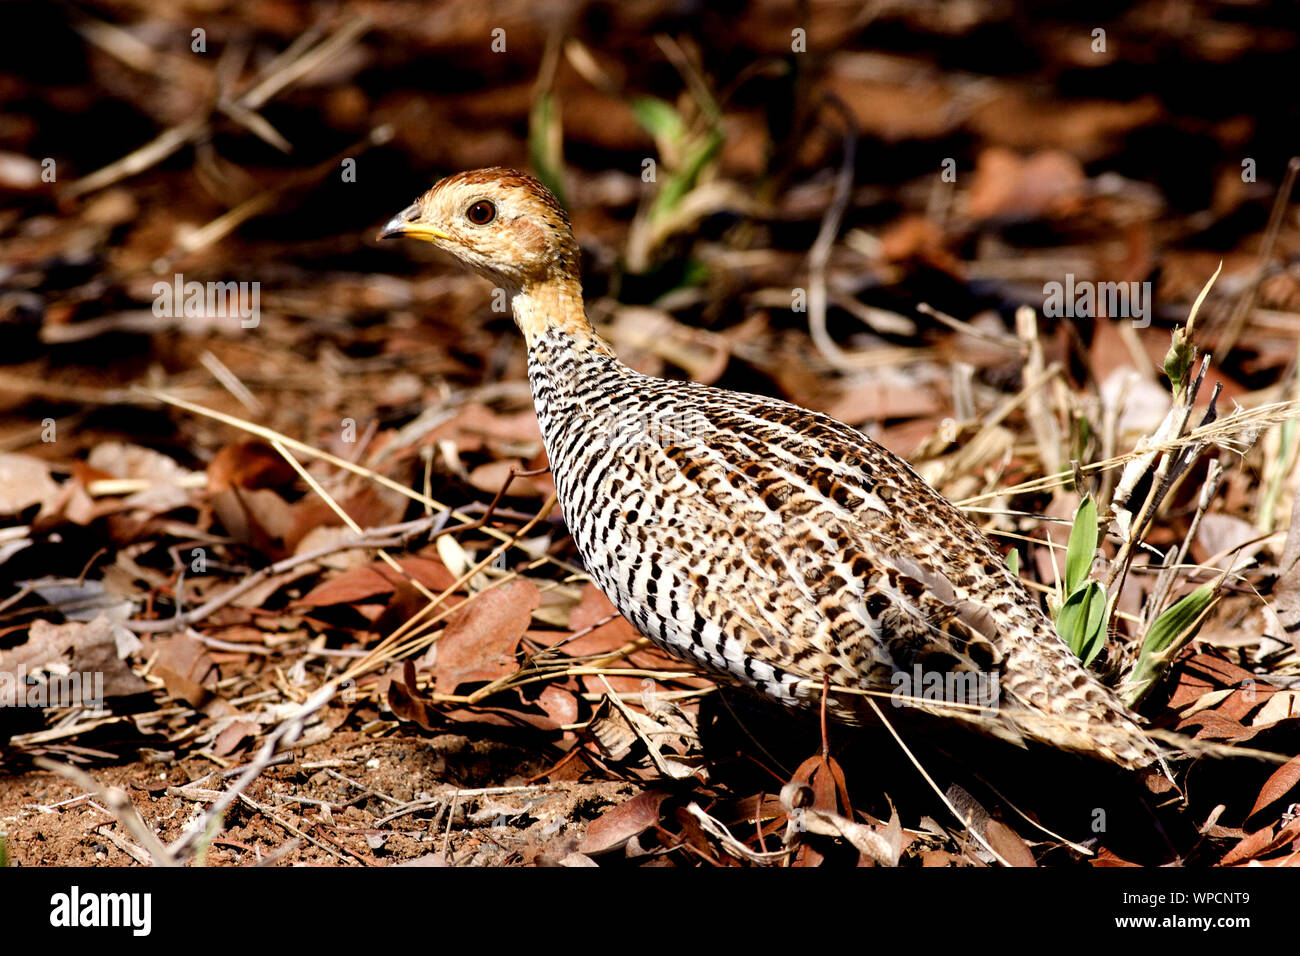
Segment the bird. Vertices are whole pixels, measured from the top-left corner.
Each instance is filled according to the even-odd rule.
[[[580,280],[580,251],[567,212],[540,180],[511,168],[491,167],[447,175],[385,224],[378,238],[408,237],[430,243],[504,290],[525,343],[531,391],[563,518],[590,579],[637,630],[660,648],[717,678],[800,710],[822,708],[841,724],[869,723],[872,698],[888,697],[1022,746],[1031,741],[1136,770],[1161,759],[1161,752],[1133,715],[1061,640],[1047,614],[983,532],[896,455],[848,424],[779,399],[642,374],[624,364],[587,319]],[[977,678],[993,689],[973,705],[918,688],[969,689]]]

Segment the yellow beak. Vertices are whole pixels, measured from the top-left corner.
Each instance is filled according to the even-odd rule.
[[[409,237],[432,241],[436,239],[451,240],[450,235],[419,222],[418,217],[420,213],[418,206],[412,205],[388,221],[378,235],[379,239],[398,237]]]

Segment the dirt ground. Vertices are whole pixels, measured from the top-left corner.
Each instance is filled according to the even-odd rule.
[[[291,754],[293,760],[270,767],[246,792],[251,802],[233,805],[201,860],[207,865],[407,865],[436,866],[556,865],[577,854],[588,822],[636,793],[632,783],[614,781],[530,783],[528,774],[543,772],[543,763],[523,748],[451,734],[425,739],[373,738],[354,732],[340,731]],[[36,771],[0,779],[0,826],[8,835],[11,863],[22,866],[134,865],[140,863],[113,838],[119,828],[110,812],[71,783],[51,773]],[[95,772],[99,782],[125,790],[147,824],[166,842],[175,839],[214,799],[231,773],[201,759],[187,758],[165,764],[145,762],[107,767]]]

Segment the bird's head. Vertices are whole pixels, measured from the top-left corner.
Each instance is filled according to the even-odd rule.
[[[546,284],[577,283],[579,255],[567,214],[554,195],[535,178],[508,168],[488,168],[463,172],[444,178],[384,226],[379,239],[403,236],[424,240],[451,254],[473,270],[515,293]]]

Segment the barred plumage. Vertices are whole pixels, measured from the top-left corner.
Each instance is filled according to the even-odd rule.
[[[1120,702],[1086,670],[1057,636],[1045,614],[984,535],[903,461],[850,426],[786,402],[642,375],[622,364],[586,321],[577,272],[578,250],[563,208],[537,180],[507,169],[489,169],[449,176],[389,223],[382,234],[424,237],[506,288],[528,348],[529,373],[536,409],[565,520],[593,580],[641,633],[677,656],[791,706],[816,706],[828,681],[832,714],[853,723],[866,711],[860,692],[894,693],[914,673],[989,677],[1000,693],[973,711],[935,700],[914,702],[1003,739],[1039,741],[1132,767],[1150,763],[1157,751]]]

